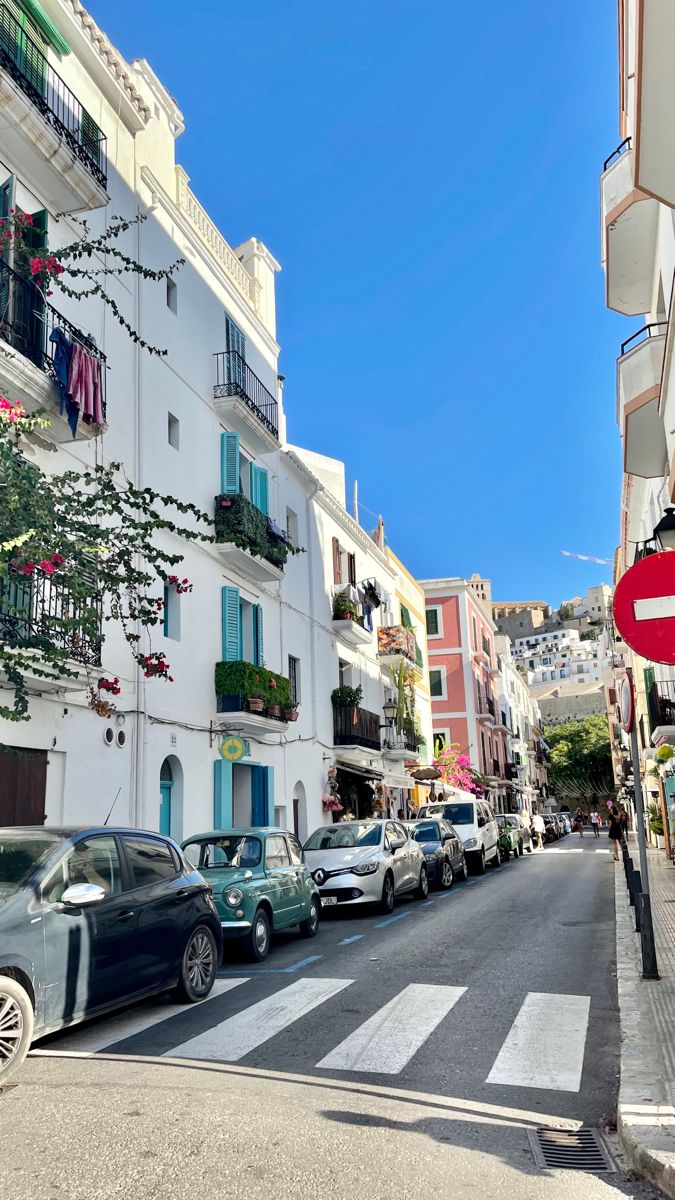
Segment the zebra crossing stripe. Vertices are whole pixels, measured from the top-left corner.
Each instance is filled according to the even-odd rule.
[[[575,1092],[580,1090],[590,1006],[590,996],[531,993],[526,997],[487,1079],[487,1083]]]
[[[318,1068],[351,1071],[362,1073],[399,1074],[465,992],[467,988],[436,985],[410,984],[343,1041],[317,1064]]]
[[[159,1004],[155,1001],[147,1005],[110,1017],[104,1021],[75,1030],[69,1034],[64,1046],[68,1052],[72,1051],[80,1053],[97,1053],[172,1017],[186,1013],[187,1009],[186,1004]],[[217,980],[208,996],[199,1004],[204,1004],[248,981],[247,977],[228,980]]]
[[[351,979],[324,979],[299,980],[166,1052],[167,1057],[190,1058],[226,1062],[236,1062],[351,984]]]

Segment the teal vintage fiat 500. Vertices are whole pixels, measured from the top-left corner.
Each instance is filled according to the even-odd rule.
[[[196,835],[183,842],[182,847],[189,862],[198,869],[211,886],[225,939],[242,939],[247,957],[261,962],[269,953],[271,933],[297,925],[303,937],[314,937],[318,931],[320,915],[320,897],[306,863],[301,845],[293,833],[275,828],[248,828],[219,830]]]

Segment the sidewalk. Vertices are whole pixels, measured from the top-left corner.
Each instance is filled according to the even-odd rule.
[[[617,977],[621,1031],[621,1076],[617,1122],[621,1143],[633,1167],[675,1200],[675,868],[664,857],[662,852],[649,850],[650,887],[658,966],[661,977],[659,981],[642,981],[639,937],[635,932],[634,910],[630,907],[623,865],[616,867]],[[638,854],[635,838],[631,835],[629,849],[636,865]]]

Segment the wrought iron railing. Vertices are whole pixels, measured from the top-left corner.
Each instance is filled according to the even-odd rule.
[[[8,575],[0,577],[0,640],[11,646],[40,650],[40,639],[46,640],[73,660],[86,665],[100,666],[102,633],[102,596],[94,591],[86,597],[74,597],[53,578],[36,570],[31,577],[11,571]]]
[[[260,421],[274,436],[278,438],[278,402],[251,369],[244,358],[235,350],[215,353],[217,378],[214,388],[214,399],[239,396]]]
[[[377,714],[358,707],[342,707],[334,706],[333,710],[334,732],[334,746],[348,746],[355,745],[374,750],[381,750],[380,731],[380,719]]]
[[[43,293],[36,284],[20,275],[0,259],[0,340],[8,343],[52,378],[54,382],[58,383],[54,357],[56,346],[51,336],[55,330],[61,330],[70,343],[77,342],[94,358],[101,364],[101,392],[103,416],[106,420],[106,356],[78,329],[65,318],[43,298]]]
[[[107,187],[107,140],[94,120],[50,64],[37,43],[26,33],[7,6],[3,2],[0,6],[0,64],[53,128],[67,143],[73,152],[102,187]]]
[[[631,146],[631,137],[626,137],[617,147],[603,163],[603,174],[613,162],[624,154]]]
[[[653,338],[665,335],[668,326],[668,322],[653,322],[643,326],[621,343],[620,352],[620,357],[622,357],[630,350],[634,349],[639,345]]]
[[[657,726],[670,725],[675,725],[675,683],[671,681],[655,681],[650,687],[648,695],[648,710],[650,729],[652,733]]]

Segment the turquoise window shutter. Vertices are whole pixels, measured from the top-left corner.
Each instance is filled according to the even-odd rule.
[[[266,826],[272,823],[274,816],[274,767],[264,767],[263,818],[263,822]]]
[[[250,465],[250,490],[252,503],[266,516],[269,512],[268,494],[269,496],[268,474],[267,470],[259,467],[252,463]]]
[[[253,616],[253,633],[254,655],[254,665],[263,666],[264,658],[263,631],[263,613],[262,606],[255,604],[252,606]]]
[[[226,586],[222,587],[222,661],[241,661],[241,614],[239,589],[235,587]]]
[[[218,759],[214,761],[214,829],[226,829],[231,828],[233,820],[233,763]]]
[[[238,494],[240,490],[239,455],[239,433],[222,432],[221,437],[221,492],[225,494]]]
[[[251,770],[251,792],[252,826],[266,826],[271,823],[270,813],[273,817],[274,793],[274,769],[269,767],[253,766]]]

